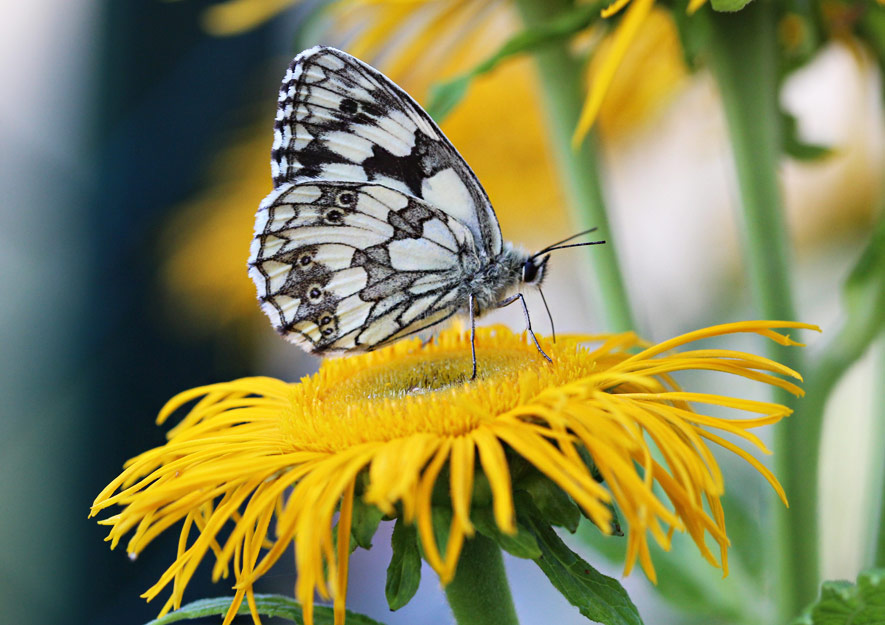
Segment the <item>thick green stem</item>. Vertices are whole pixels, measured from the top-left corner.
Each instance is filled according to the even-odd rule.
[[[519,625],[507,580],[500,549],[492,540],[476,533],[473,538],[465,542],[459,559],[455,577],[445,588],[447,598],[458,625]]]
[[[570,54],[567,42],[549,45],[535,54],[547,110],[551,141],[575,221],[580,227],[597,226],[608,245],[592,247],[588,259],[596,278],[608,327],[612,331],[636,330],[617,257],[617,244],[610,229],[600,181],[595,135],[591,135],[576,151],[571,148],[571,137],[577,124],[583,100],[583,71],[581,63]],[[547,21],[574,6],[569,0],[516,0],[516,5],[526,25]]]
[[[878,524],[874,524],[872,531],[872,542],[874,549],[872,565],[878,568],[885,568],[885,460],[880,459],[877,467],[878,471],[879,501]],[[880,337],[875,365],[876,366],[874,388],[882,389],[885,384],[885,335]],[[874,427],[873,435],[877,437],[872,440],[882,440],[885,435],[885,407],[880,400],[874,406],[874,412],[877,422]]]
[[[728,125],[739,186],[743,220],[743,247],[756,305],[762,316],[769,319],[795,319],[789,269],[789,246],[777,176],[781,147],[778,101],[778,61],[774,4],[767,0],[756,0],[738,13],[713,13],[712,68],[720,89]],[[817,501],[816,497],[820,418],[809,419],[803,414],[797,414],[777,426],[775,443],[779,477],[785,487],[791,506],[788,511],[779,507],[777,544],[780,551],[781,617],[780,622],[784,622],[815,596],[818,577]],[[799,350],[773,345],[770,352],[772,358],[801,371]],[[792,408],[798,406],[794,398],[783,393],[776,398]]]

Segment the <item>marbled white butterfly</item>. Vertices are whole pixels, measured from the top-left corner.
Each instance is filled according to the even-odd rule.
[[[332,353],[373,349],[442,322],[460,311],[470,315],[472,335],[476,315],[520,300],[525,314],[527,329],[541,354],[549,360],[533,335],[523,294],[505,295],[521,284],[541,285],[552,246],[530,255],[503,241],[496,215],[476,176],[426,112],[391,80],[356,58],[334,48],[314,47],[294,57],[280,88],[271,163],[274,189],[259,206],[248,267],[262,306],[278,333],[311,353]],[[477,373],[474,345],[473,376]]]

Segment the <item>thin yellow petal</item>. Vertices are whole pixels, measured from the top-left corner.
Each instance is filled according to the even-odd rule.
[[[454,438],[450,458],[450,493],[452,501],[453,519],[463,533],[468,537],[473,535],[474,529],[470,519],[470,509],[473,486],[475,450],[472,437],[468,436]]]
[[[493,500],[493,510],[497,526],[505,533],[512,534],[516,532],[515,515],[512,496],[510,474],[503,448],[496,437],[486,429],[478,429],[474,434],[474,439],[478,450],[483,472],[490,484]]]
[[[338,551],[337,555],[338,573],[337,586],[334,599],[334,625],[344,625],[345,617],[345,601],[347,593],[348,567],[350,548],[350,536],[352,520],[355,481],[351,481],[342,497],[338,525]]]
[[[633,0],[621,23],[618,27],[611,47],[608,51],[605,60],[601,65],[595,81],[590,87],[581,112],[578,123],[572,138],[572,148],[576,150],[592,126],[619,65],[632,41],[635,37],[643,21],[649,14],[654,4],[654,0]],[[620,7],[623,3],[617,2],[613,6]]]
[[[227,0],[226,2],[209,7],[204,12],[202,21],[204,29],[210,34],[218,36],[226,36],[243,33],[256,27],[270,19],[292,5],[296,4],[299,0]]]

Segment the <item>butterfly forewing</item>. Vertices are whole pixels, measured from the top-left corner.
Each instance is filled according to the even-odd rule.
[[[432,120],[412,98],[379,72],[347,54],[334,49],[318,47],[303,52],[294,59],[281,85],[272,156],[272,171],[275,185],[315,180],[373,182],[421,199],[463,223],[473,235],[475,249],[481,256],[494,257],[501,253],[502,243],[499,225],[486,194],[470,168]]]
[[[419,199],[402,192],[369,182],[319,181],[282,184],[267,197],[259,209],[249,265],[262,307],[280,333],[309,351],[330,352],[371,349],[444,320],[456,312],[465,300],[462,255],[476,255],[470,230],[453,217]]]

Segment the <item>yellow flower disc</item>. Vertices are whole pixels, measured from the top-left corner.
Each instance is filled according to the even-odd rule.
[[[473,431],[478,425],[520,405],[543,389],[590,373],[596,365],[574,338],[562,340],[556,344],[542,339],[542,347],[553,358],[553,364],[547,362],[530,341],[503,328],[478,330],[476,339],[478,370],[477,380],[471,381],[472,365],[469,334],[458,330],[443,332],[437,339],[425,344],[419,339],[406,340],[377,352],[324,361],[318,373],[292,388],[291,408],[287,410],[283,427],[287,438],[294,448],[330,452],[343,451],[361,443],[388,441],[423,433],[457,437]]]

